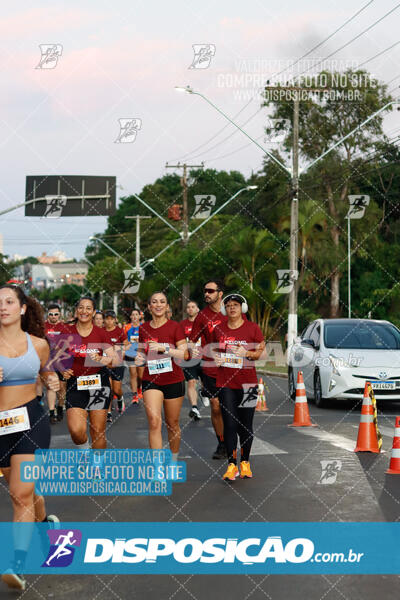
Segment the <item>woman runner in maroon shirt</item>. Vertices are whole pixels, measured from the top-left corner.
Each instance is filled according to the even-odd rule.
[[[228,320],[214,330],[214,339],[218,344],[216,362],[218,366],[217,375],[217,382],[224,426],[224,436],[228,457],[228,468],[222,479],[233,481],[239,474],[237,463],[237,442],[239,437],[241,450],[240,465],[240,478],[252,478],[252,473],[250,467],[249,458],[253,437],[253,423],[254,413],[257,401],[257,377],[254,361],[259,359],[265,347],[264,337],[258,325],[243,318],[243,313],[247,311],[247,301],[239,294],[231,294],[225,298],[223,302]]]
[[[149,426],[149,444],[151,449],[162,449],[162,410],[164,407],[165,422],[167,427],[169,444],[174,460],[177,460],[181,437],[179,418],[185,390],[183,372],[174,359],[184,359],[187,348],[185,335],[180,324],[167,318],[168,302],[166,295],[162,292],[154,292],[150,298],[148,308],[152,316],[151,321],[143,323],[139,329],[139,349],[135,362],[137,366],[145,365],[142,384],[143,399]]]
[[[105,449],[107,444],[105,432],[106,428],[107,410],[110,400],[110,386],[108,373],[105,367],[110,366],[115,356],[104,330],[92,324],[95,311],[94,299],[87,297],[82,297],[79,301],[76,312],[76,324],[68,326],[68,343],[69,367],[62,372],[63,378],[67,381],[66,402],[68,426],[73,442],[82,448],[88,447],[87,428],[87,419],[89,415],[90,435],[93,449]]]

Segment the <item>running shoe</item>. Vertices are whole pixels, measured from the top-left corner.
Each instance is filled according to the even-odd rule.
[[[59,518],[55,515],[48,515],[47,518],[47,522],[49,525],[48,529],[60,529],[60,522]]]
[[[139,402],[139,398],[138,393],[134,393],[132,397],[132,404],[138,404]]]
[[[107,414],[107,421],[108,423],[112,423],[112,414],[113,413],[109,412]]]
[[[197,407],[192,407],[189,413],[189,417],[193,419],[195,421],[197,421],[201,419],[201,416],[199,411]]]
[[[64,411],[63,406],[58,406],[57,409],[57,419],[58,421],[62,421],[64,416]]]
[[[223,480],[234,481],[239,475],[239,471],[236,464],[232,463],[229,463],[228,466],[227,470],[223,476]]]
[[[49,416],[50,422],[51,425],[59,423],[56,415],[54,411],[50,413],[50,418]]]
[[[252,472],[250,467],[250,463],[247,461],[242,461],[240,464],[240,478],[252,478]]]
[[[139,399],[143,399],[143,393],[141,387],[138,391],[138,395]]]
[[[227,457],[226,447],[225,446],[224,442],[219,442],[217,447],[212,456],[213,459],[223,459]]]
[[[56,515],[47,515],[47,520],[42,524],[48,527],[43,527],[41,522],[39,529],[39,534],[42,550],[44,557],[46,557],[49,549],[49,539],[47,535],[47,530],[60,529],[60,521]]]
[[[199,395],[201,398],[202,402],[205,408],[210,406],[210,401],[208,397],[200,393]]]
[[[17,572],[21,569],[21,565],[15,562],[12,567],[8,569],[2,574],[1,578],[3,582],[11,588],[20,590],[24,591],[26,587],[26,581],[24,575]]]
[[[117,402],[118,409],[118,413],[121,414],[125,411],[125,404],[124,399],[122,396]]]

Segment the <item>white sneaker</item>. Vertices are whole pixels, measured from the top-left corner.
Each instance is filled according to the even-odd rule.
[[[192,407],[189,413],[189,417],[195,419],[193,420],[197,421],[201,419],[201,417],[200,413],[197,407]]]

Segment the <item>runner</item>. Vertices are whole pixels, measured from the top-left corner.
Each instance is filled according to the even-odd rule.
[[[195,421],[202,419],[198,408],[197,401],[198,396],[196,387],[197,381],[200,377],[201,370],[200,365],[201,359],[196,360],[192,358],[190,362],[190,366],[183,367],[184,376],[187,383],[187,395],[191,405],[191,409],[188,416]],[[190,342],[189,337],[193,327],[193,323],[199,311],[199,307],[195,301],[189,301],[186,306],[186,311],[188,318],[181,321],[181,325],[185,334],[187,342]],[[202,345],[200,340],[196,343]]]
[[[55,347],[57,345],[57,341],[61,333],[66,331],[65,325],[61,320],[61,313],[60,306],[54,303],[48,306],[47,320],[45,322],[45,333],[50,345],[52,355],[54,355]],[[60,390],[57,394],[49,389],[47,392],[47,399],[49,410],[50,423],[55,424],[63,419],[64,408],[65,400],[66,382],[60,379]],[[58,398],[57,413],[55,409],[57,397]],[[58,373],[59,377],[62,376]]]
[[[68,327],[69,343],[67,352],[70,358],[69,367],[61,373],[67,381],[66,401],[68,426],[73,442],[80,448],[88,448],[87,427],[87,419],[89,415],[91,445],[92,449],[105,449],[107,444],[105,435],[107,414],[107,409],[110,399],[110,387],[109,378],[106,367],[110,365],[115,357],[114,352],[103,329],[96,326],[92,322],[95,310],[95,304],[93,298],[85,296],[79,300],[76,313],[77,317],[76,323]]]
[[[20,477],[21,462],[33,461],[35,449],[49,449],[50,441],[50,426],[43,409],[36,397],[36,381],[39,371],[43,381],[48,388],[55,392],[59,389],[59,380],[56,374],[46,369],[46,364],[49,360],[50,350],[44,335],[44,321],[42,308],[37,301],[26,296],[22,289],[6,283],[0,289],[0,467],[9,486],[10,497],[13,507],[13,522],[40,522],[59,523],[58,518],[53,515],[47,517],[44,498],[35,494],[34,482],[21,482]],[[11,568],[2,575],[2,579],[9,587],[25,590],[26,583],[23,572],[31,535],[15,541],[14,561]],[[14,424],[10,423],[14,418]]]
[[[151,449],[162,449],[162,408],[164,407],[165,422],[167,427],[169,444],[173,459],[177,461],[181,437],[179,422],[180,411],[184,395],[184,378],[182,370],[174,359],[183,360],[187,346],[185,336],[179,323],[167,319],[168,300],[164,292],[154,292],[149,300],[148,307],[152,319],[139,327],[139,349],[136,359],[136,365],[146,365],[143,374],[143,395],[145,408],[149,426],[149,444]]]
[[[98,310],[96,310],[94,315],[93,322],[97,327],[102,328],[104,327],[104,315],[102,311]]]
[[[239,474],[237,463],[237,439],[239,435],[241,449],[240,466],[240,478],[252,478],[252,472],[250,467],[249,458],[253,437],[253,420],[257,399],[257,377],[254,361],[258,360],[265,347],[264,337],[258,325],[243,318],[243,314],[248,310],[247,302],[244,297],[239,294],[230,294],[223,301],[222,313],[226,311],[228,320],[214,330],[214,341],[218,342],[217,375],[217,381],[224,425],[224,435],[228,458],[228,468],[222,478],[228,481],[234,481]]]
[[[110,423],[111,414],[110,410],[113,399],[117,399],[117,404],[119,415],[125,410],[125,405],[122,388],[122,384],[125,368],[123,364],[123,358],[124,348],[127,343],[127,336],[123,329],[117,326],[117,318],[115,312],[111,310],[105,311],[105,328],[104,330],[108,341],[112,346],[114,350],[116,358],[115,364],[112,365],[109,369],[109,374],[111,382],[111,391],[113,397],[111,401],[107,417],[107,419]]]
[[[143,398],[142,391],[142,385],[143,367],[139,367],[135,365],[135,360],[137,353],[139,338],[140,315],[140,311],[134,308],[131,312],[130,317],[130,322],[125,326],[125,330],[129,344],[125,352],[125,360],[129,366],[130,383],[132,394],[132,404],[138,404],[140,398]]]
[[[226,321],[226,317],[222,315],[220,311],[223,292],[223,285],[221,281],[216,281],[211,279],[204,284],[204,296],[207,306],[199,312],[193,324],[193,327],[189,337],[192,342],[197,342],[200,338],[203,349],[203,359],[201,364],[202,398],[206,397],[210,399],[211,407],[211,419],[218,442],[217,447],[211,458],[215,459],[222,459],[226,457],[226,450],[224,442],[223,423],[216,382],[217,368],[212,353],[209,346],[213,341],[213,333],[214,329]],[[198,356],[198,352],[195,348],[192,352],[193,357]]]

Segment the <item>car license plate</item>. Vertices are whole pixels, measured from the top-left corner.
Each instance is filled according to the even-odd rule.
[[[375,381],[371,382],[371,383],[373,390],[392,390],[396,389],[396,382],[394,381],[382,381],[378,382]]]

